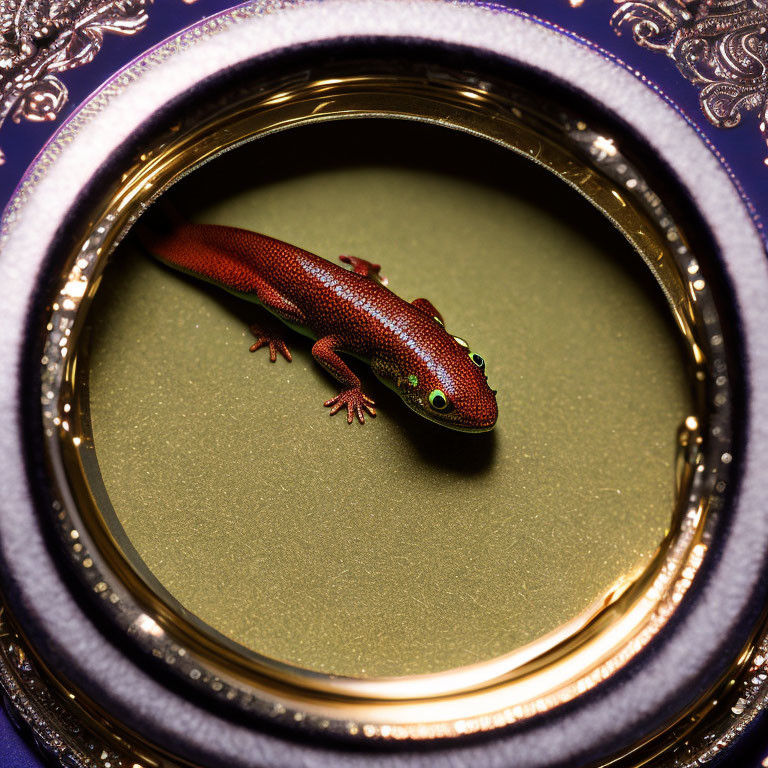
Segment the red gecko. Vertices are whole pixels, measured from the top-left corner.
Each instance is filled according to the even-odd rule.
[[[471,352],[466,342],[446,332],[441,315],[427,299],[420,298],[408,304],[382,284],[378,265],[354,257],[342,256],[340,260],[352,266],[351,271],[282,241],[238,228],[180,223],[170,233],[145,236],[150,252],[168,265],[221,287],[242,298],[260,304],[289,326],[316,340],[312,349],[313,357],[344,386],[341,393],[325,402],[333,414],[346,405],[348,424],[356,417],[364,424],[364,412],[375,416],[374,401],[362,392],[360,381],[338,354],[347,352],[368,362],[378,378],[395,390],[407,405],[422,416],[453,429],[480,433],[494,428],[497,417],[496,393],[488,387],[483,357]],[[268,345],[273,363],[278,352],[291,362],[290,352],[279,335],[255,325],[251,329],[257,339],[250,351]]]

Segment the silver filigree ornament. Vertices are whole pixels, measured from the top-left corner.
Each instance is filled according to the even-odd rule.
[[[767,142],[768,100],[768,0],[643,0],[627,2],[615,0],[619,5],[610,22],[618,34],[629,29],[638,44],[651,50],[665,53],[674,61],[682,75],[700,88],[700,105],[707,119],[717,127],[730,128],[740,124],[743,112],[759,111],[760,115],[760,129]]]
[[[24,119],[37,122],[56,119],[68,99],[67,87],[56,75],[91,62],[101,48],[105,32],[131,36],[145,27],[148,19],[147,8],[154,0],[0,0],[0,128],[9,117],[17,123]],[[6,157],[0,149],[0,165]]]

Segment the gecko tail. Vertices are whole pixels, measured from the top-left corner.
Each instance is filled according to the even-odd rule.
[[[151,208],[138,222],[134,228],[135,235],[141,245],[152,254],[157,255],[157,249],[160,243],[178,230],[189,224],[188,220],[184,218],[175,206],[163,199]]]
[[[249,298],[257,295],[260,283],[258,266],[263,257],[265,241],[271,244],[277,242],[258,234],[232,227],[194,223],[178,215],[166,215],[167,209],[158,209],[158,216],[149,215],[145,224],[136,227],[136,238],[148,254],[167,266],[202,279],[244,298]]]
[[[157,212],[168,224],[169,226],[178,227],[189,223],[188,219],[183,216],[179,211],[177,207],[167,200],[163,199],[156,204]]]

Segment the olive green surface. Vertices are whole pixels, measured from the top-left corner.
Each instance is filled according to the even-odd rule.
[[[252,228],[334,260],[343,252],[380,262],[393,290],[405,298],[428,297],[443,314],[448,327],[487,359],[489,384],[498,389],[499,419],[495,432],[477,435],[452,432],[421,419],[373,377],[363,363],[351,361],[378,407],[378,417],[350,426],[321,405],[340,388],[311,358],[309,339],[287,331],[294,362],[270,363],[266,349],[250,355],[248,323],[262,310],[160,265],[140,253],[135,243],[124,243],[109,266],[94,306],[90,388],[94,440],[103,478],[124,534],[162,586],[201,621],[253,651],[314,670],[367,677],[433,672],[488,659],[536,639],[582,611],[616,582],[646,565],[669,527],[673,508],[675,434],[691,407],[683,355],[655,285],[630,247],[600,214],[561,181],[503,148],[444,129],[391,121],[351,121],[297,129],[241,148],[189,176],[170,195],[179,211],[196,220]]]

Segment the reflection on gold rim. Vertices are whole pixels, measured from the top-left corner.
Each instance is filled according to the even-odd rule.
[[[704,408],[719,327],[706,284],[680,233],[655,195],[619,152],[616,141],[530,101],[525,96],[441,70],[425,76],[343,74],[284,84],[270,92],[248,89],[205,117],[175,125],[153,141],[91,213],[91,225],[68,262],[53,310],[44,360],[44,421],[49,459],[61,497],[59,518],[62,532],[78,571],[107,608],[112,610],[139,645],[214,698],[308,727],[355,736],[402,739],[444,737],[491,729],[532,716],[571,699],[599,683],[633,658],[667,621],[689,587],[705,555],[707,511],[731,455],[711,445],[707,435],[715,417],[724,436],[729,434],[729,398],[725,397],[717,414]],[[83,467],[94,447],[84,395],[84,345],[77,342],[86,312],[98,286],[107,256],[147,204],[190,170],[245,141],[313,122],[367,117],[412,119],[465,131],[505,146],[546,167],[585,196],[621,230],[647,264],[665,294],[690,359],[691,380],[698,412],[687,420],[681,433],[678,503],[671,531],[648,568],[614,587],[592,607],[551,634],[505,656],[463,668],[434,674],[382,679],[345,678],[308,671],[249,652],[195,626],[157,596],[129,563],[101,516]]]

